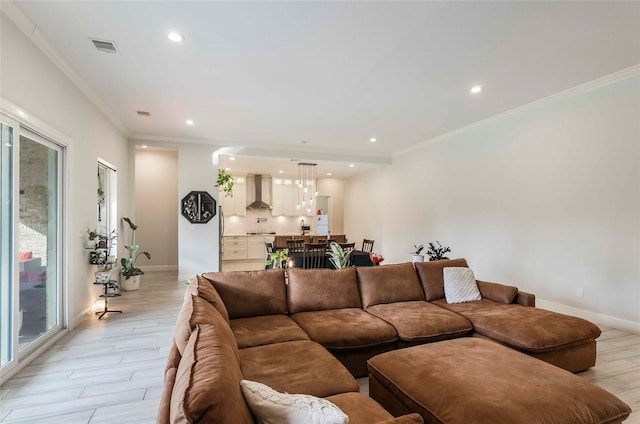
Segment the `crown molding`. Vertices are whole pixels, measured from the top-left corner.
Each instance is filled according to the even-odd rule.
[[[590,92],[621,81],[635,77],[640,76],[640,64],[639,64],[571,88],[559,92],[543,98],[484,119],[451,131],[416,144],[407,148],[401,150],[393,154],[393,158],[399,157],[411,152],[424,146],[438,142],[444,141],[459,134],[475,130],[483,126],[500,121],[527,110],[537,108],[544,105],[556,102]]]
[[[63,73],[109,120],[124,136],[129,136],[129,131],[111,110],[90,87],[86,82],[69,64],[56,48],[51,43],[48,39],[22,10],[16,3],[10,0],[2,0],[0,3],[0,11],[8,16],[23,32]]]

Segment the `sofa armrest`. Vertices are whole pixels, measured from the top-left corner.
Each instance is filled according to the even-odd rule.
[[[498,303],[507,304],[513,303],[518,293],[517,287],[504,285],[504,284],[495,283],[477,280],[477,285],[482,297]]]
[[[164,384],[160,402],[156,419],[156,424],[170,424],[170,415],[171,397],[176,376],[177,369],[181,360],[181,356],[174,341],[173,340],[169,353],[167,363],[165,367]]]
[[[423,424],[424,422],[421,416],[415,412],[411,414],[405,415],[399,417],[388,419],[383,421],[379,421],[375,424]]]
[[[535,307],[535,295],[533,294],[521,291],[518,291],[516,298],[514,303],[516,303],[524,306]]]

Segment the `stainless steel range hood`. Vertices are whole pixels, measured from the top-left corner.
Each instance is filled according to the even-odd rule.
[[[272,209],[272,206],[267,203],[263,201],[262,194],[262,175],[255,175],[255,201],[248,205],[246,209]]]

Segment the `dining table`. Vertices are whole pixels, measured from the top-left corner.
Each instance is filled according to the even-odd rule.
[[[369,253],[357,250],[353,250],[352,255],[351,266],[373,266],[378,264],[371,261]],[[290,252],[288,255],[290,259],[294,259],[295,267],[299,268],[303,267],[303,252]],[[336,269],[330,260],[330,256],[328,252],[325,255],[324,268]]]

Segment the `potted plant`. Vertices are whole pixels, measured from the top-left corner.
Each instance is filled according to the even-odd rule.
[[[414,251],[410,252],[412,256],[412,262],[423,262],[424,260],[424,255],[422,254],[421,253],[424,248],[424,245],[414,245]]]
[[[283,268],[282,263],[289,260],[288,254],[289,250],[288,248],[283,248],[285,249],[277,250],[274,252],[269,254],[269,258],[266,262],[266,265],[272,265],[273,269],[279,268]]]
[[[124,247],[129,251],[129,257],[121,259],[122,270],[121,273],[124,278],[123,285],[123,289],[129,291],[138,290],[140,285],[140,276],[145,274],[140,268],[135,266],[136,260],[140,255],[144,255],[149,259],[151,258],[150,253],[146,251],[138,252],[139,248],[139,245],[135,244],[135,231],[138,227],[129,218],[125,217],[123,219],[129,226],[131,230],[131,244]]]
[[[229,174],[223,169],[219,167],[218,171],[218,175],[215,187],[220,188],[225,193],[225,197],[233,197],[233,186],[234,184],[233,177]]]
[[[339,244],[335,242],[330,242],[330,249],[329,253],[330,261],[333,265],[335,269],[340,269],[347,268],[350,264],[351,254],[354,248],[343,249]]]
[[[436,240],[437,246],[433,243],[428,243],[427,255],[429,256],[429,261],[434,261],[439,260],[450,259],[444,255],[452,251],[449,247],[443,246]]]

